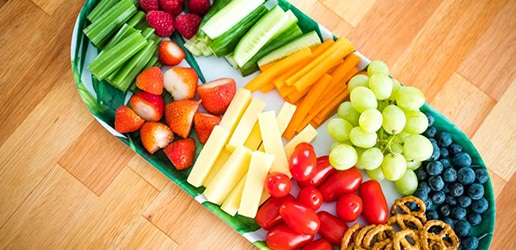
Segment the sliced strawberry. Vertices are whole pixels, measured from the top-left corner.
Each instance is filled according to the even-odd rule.
[[[146,121],[139,116],[133,110],[126,106],[121,106],[119,107],[118,107],[115,113],[115,119],[114,123],[115,129],[116,130],[121,133],[127,133],[137,131],[144,123]]]
[[[185,53],[177,44],[172,41],[168,40],[165,40],[161,42],[161,43],[158,50],[158,57],[161,64],[165,66],[174,66],[180,63],[185,57]]]
[[[195,141],[190,138],[185,138],[187,139],[182,139],[175,141],[171,143],[165,148],[164,147],[164,152],[169,159],[177,170],[183,170],[189,168],[193,164],[195,152]]]
[[[194,116],[193,121],[195,130],[201,143],[201,144],[205,144],[209,137],[214,127],[220,123],[221,118],[217,116],[214,116],[209,114],[197,112]]]
[[[137,76],[136,81],[136,86],[140,89],[146,92],[156,95],[161,95],[163,91],[164,82],[163,77],[163,75],[160,68],[158,67],[151,67],[149,68],[144,70]]]
[[[158,121],[162,118],[164,109],[164,101],[162,96],[148,93],[144,92],[140,92],[132,96],[129,102],[132,109],[140,116],[147,121]]]
[[[144,147],[149,153],[153,154],[161,148],[166,147],[173,139],[174,135],[172,131],[169,127],[162,123],[156,122],[147,122],[140,128],[140,135],[142,143]]]
[[[226,110],[234,96],[236,91],[236,85],[234,80],[230,78],[221,78],[216,80],[203,84],[198,87],[198,93],[203,105],[208,112],[215,115],[220,115],[224,114]]]
[[[192,125],[193,118],[198,108],[201,101],[185,100],[179,101],[174,101],[166,105],[165,116],[166,121],[168,125],[169,125],[173,132],[184,138],[188,137],[191,129]]]
[[[175,67],[171,68],[164,73],[164,86],[167,91],[171,94],[175,101],[181,100],[192,99],[194,98],[197,87],[198,81],[198,76],[195,70],[191,68],[181,67]]]

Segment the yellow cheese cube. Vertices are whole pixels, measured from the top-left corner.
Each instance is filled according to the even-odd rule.
[[[277,118],[279,131],[281,135],[283,134],[291,120],[297,108],[298,107],[294,105],[287,102],[284,102],[284,103],[278,114]],[[260,145],[259,151],[265,152],[264,151],[264,144]]]
[[[253,98],[250,103],[246,110],[242,116],[229,141],[226,147],[229,151],[233,151],[237,146],[242,146],[249,136],[253,127],[257,120],[257,115],[262,112],[265,106],[265,102],[258,99]]]
[[[225,149],[223,149],[215,162],[212,167],[210,171],[206,177],[203,182],[203,186],[208,187],[211,182],[215,176],[220,170],[225,163],[227,161],[231,154],[232,153]]]
[[[277,120],[275,115],[273,111],[268,111],[270,112],[265,112],[258,115],[258,120],[260,128],[260,131],[263,137],[263,143],[265,152],[271,154],[275,156],[272,167],[271,168],[271,172],[280,172],[285,174],[290,177],[291,177],[287,159],[282,142]]]
[[[234,97],[221,120],[219,125],[229,131],[230,135],[232,134],[234,130],[242,115],[247,108],[251,100],[251,92],[246,89],[242,88],[237,90]]]
[[[286,144],[285,149],[284,148],[287,158],[291,158],[290,157],[294,151],[296,146],[300,143],[305,142],[310,142],[316,137],[318,132],[317,131],[314,127],[309,124],[300,132]]]
[[[238,212],[241,215],[251,218],[255,217],[259,206],[263,188],[264,188],[264,183],[271,166],[274,160],[274,155],[263,153],[264,152],[254,151],[252,155],[244,187]]]
[[[246,181],[246,176],[248,175],[244,175],[238,183],[236,187],[235,187],[224,201],[221,206],[221,209],[227,213],[232,216],[235,216],[241,203],[241,201],[242,193],[244,189],[244,185]]]

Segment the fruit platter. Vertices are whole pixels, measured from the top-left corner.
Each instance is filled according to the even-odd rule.
[[[489,175],[481,157],[467,136],[455,125],[425,102],[425,94],[410,83],[400,83],[381,59],[369,60],[346,37],[337,37],[285,0],[184,0],[86,0],[75,24],[71,48],[72,69],[80,96],[99,123],[114,136],[140,155],[183,190],[260,249],[488,249],[491,243],[495,219],[495,201]]]

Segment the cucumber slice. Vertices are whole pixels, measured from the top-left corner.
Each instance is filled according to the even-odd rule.
[[[230,29],[238,23],[257,8],[263,4],[264,0],[233,0],[213,16],[206,22],[202,28],[202,30],[206,35],[212,39],[214,39],[218,37]]]
[[[305,34],[289,43],[282,46],[282,47],[278,48],[270,53],[263,57],[257,62],[260,67],[264,65],[283,58],[288,56],[304,48],[311,47],[321,44],[321,41],[315,30]]]
[[[294,24],[298,21],[294,14],[290,10],[285,13],[280,7],[276,6],[258,21],[244,36],[238,44],[234,52],[234,58],[240,68],[246,63],[268,42],[275,38],[290,26]]]

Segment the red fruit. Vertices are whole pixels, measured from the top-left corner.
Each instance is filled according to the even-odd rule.
[[[140,89],[146,92],[156,95],[161,95],[163,91],[164,80],[163,79],[163,75],[160,68],[158,67],[151,67],[147,69],[146,69],[139,74],[136,79],[136,86]]]
[[[132,109],[140,116],[147,121],[158,121],[162,118],[164,109],[164,100],[160,95],[156,95],[144,92],[140,92],[132,96],[129,102]]]
[[[304,206],[313,210],[317,210],[322,206],[323,202],[322,194],[321,194],[319,190],[312,186],[307,186],[309,187],[302,188],[299,192],[297,198],[297,202]]]
[[[341,243],[343,237],[348,228],[346,224],[337,217],[331,214],[326,211],[321,211],[317,213],[317,215],[320,221],[320,226],[319,233],[326,239],[332,243],[337,245]]]
[[[313,210],[295,202],[288,201],[281,205],[279,212],[283,220],[291,229],[300,234],[311,235],[315,235],[319,231],[320,225],[320,221],[317,215]]]
[[[336,205],[336,211],[338,216],[345,222],[352,222],[356,220],[361,214],[363,209],[363,205],[361,197],[353,193],[349,193],[351,194],[346,194],[340,197]]]
[[[220,117],[214,116],[209,114],[197,112],[194,116],[193,120],[194,126],[194,128],[201,143],[201,144],[205,144],[209,137],[214,127],[220,123]]]
[[[198,76],[195,70],[191,68],[181,67],[174,67],[166,71],[164,75],[164,86],[167,91],[171,94],[175,101],[190,99],[194,98],[197,87],[198,81]]]
[[[192,125],[193,118],[198,108],[200,101],[186,100],[172,102],[166,105],[165,118],[172,131],[177,134],[183,138],[185,138],[189,135]]]
[[[183,170],[189,168],[192,164],[194,159],[195,149],[195,144],[194,140],[190,138],[182,139],[173,142],[168,145],[164,150],[164,152],[169,159],[177,170]]]
[[[158,0],[140,0],[139,2],[140,8],[146,12],[152,11],[155,10],[159,10]]]
[[[210,0],[189,0],[188,3],[188,8],[191,13],[193,13],[203,16],[208,12],[211,7]]]
[[[289,177],[285,174],[278,172],[272,172],[267,175],[264,185],[264,187],[267,193],[268,193],[273,197],[278,198],[283,197],[289,195],[292,185],[292,183]]]
[[[178,64],[185,58],[185,54],[183,50],[175,43],[169,40],[165,40],[161,42],[161,43],[158,50],[158,57],[161,64],[165,66],[174,66]]]
[[[183,0],[159,0],[159,4],[162,10],[175,16],[179,15],[183,10]]]
[[[275,226],[280,224],[283,221],[279,213],[279,208],[280,210],[281,205],[287,201],[296,201],[292,195],[288,194],[289,195],[279,198],[271,197],[259,208],[257,213],[255,219],[258,225],[263,229],[268,230]]]
[[[188,13],[189,14],[184,14],[180,15],[175,18],[174,25],[177,30],[181,35],[187,39],[189,39],[193,37],[197,32],[201,22],[202,18],[196,14]]]
[[[289,166],[292,177],[296,180],[300,182],[306,181],[312,177],[316,173],[317,163],[317,158],[313,147],[311,144],[304,142],[297,144],[293,153],[289,159]]]
[[[334,249],[331,243],[327,240],[323,238],[320,238],[320,239],[313,241],[303,247],[301,250],[332,250]]]
[[[146,19],[149,26],[155,29],[155,33],[159,36],[164,37],[170,37],[174,30],[173,17],[170,13],[169,13],[162,11],[157,10],[159,11],[149,11],[147,14]]]
[[[207,111],[215,115],[220,115],[224,114],[235,94],[236,90],[236,85],[234,80],[230,78],[222,78],[203,84],[198,87],[198,92],[199,96],[202,101],[203,105]]]
[[[173,139],[173,133],[169,127],[164,124],[157,122],[147,122],[140,128],[140,135],[142,143],[144,147],[149,153],[153,154],[158,150],[167,146]]]
[[[360,197],[362,198],[363,206],[362,216],[368,223],[373,224],[384,224],[387,222],[389,215],[389,211],[387,202],[384,194],[382,190],[381,186],[378,181],[374,180],[370,180],[363,183],[360,187]]]
[[[133,110],[126,106],[121,106],[119,107],[118,107],[115,113],[115,119],[114,123],[115,129],[116,130],[121,133],[127,133],[137,131],[144,123],[146,121],[136,114]]]
[[[272,249],[279,250],[279,249],[284,250],[297,249],[307,244],[313,240],[314,236],[310,235],[301,234],[296,232],[288,226],[284,224],[281,224],[276,226],[269,230],[266,236],[266,245]]]

